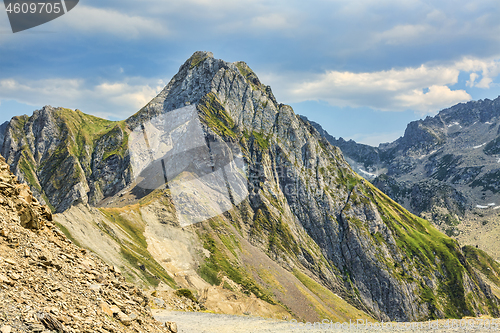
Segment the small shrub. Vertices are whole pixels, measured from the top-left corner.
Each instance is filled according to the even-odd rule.
[[[180,297],[184,297],[189,299],[196,303],[198,302],[196,298],[194,296],[191,290],[183,288],[176,290],[175,294]]]

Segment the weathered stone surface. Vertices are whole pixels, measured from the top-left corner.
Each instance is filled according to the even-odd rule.
[[[63,332],[67,333],[86,332],[113,332],[117,333],[134,332],[160,332],[164,330],[152,317],[150,311],[146,309],[147,303],[139,304],[128,300],[145,295],[143,291],[136,287],[115,289],[115,285],[128,286],[121,275],[88,251],[77,247],[54,225],[39,214],[38,228],[31,228],[29,223],[19,216],[23,211],[13,205],[0,205],[0,230],[4,231],[4,237],[0,237],[0,275],[1,333],[16,332]],[[17,188],[26,189],[25,185],[18,185],[11,176],[4,159],[0,157],[0,176],[4,179],[9,179],[10,186],[0,188],[0,196],[4,201],[15,202],[19,200],[19,193],[13,190]],[[39,207],[34,200],[30,200],[30,193],[25,191],[22,205],[36,212]],[[101,283],[97,289],[92,282],[96,275],[100,276]],[[109,303],[120,304],[122,309],[115,305],[109,307]],[[134,319],[124,313],[134,313]]]
[[[11,326],[5,325],[4,325],[0,328],[0,332],[3,333],[11,333],[12,331],[12,330]]]
[[[101,311],[110,317],[113,317],[114,312],[113,311],[109,305],[105,302],[101,302],[100,308],[101,306]]]
[[[118,311],[116,315],[119,321],[123,324],[127,326],[129,326],[131,324],[132,320],[131,318],[122,312],[120,311]]]
[[[177,325],[175,322],[167,322],[166,321],[165,326],[169,331],[169,332],[173,333],[177,333],[178,332]]]
[[[494,100],[488,99],[461,103],[441,111],[435,116],[412,122],[407,127],[403,137],[391,143],[382,144],[378,147],[373,147],[332,137],[318,123],[310,122],[329,142],[341,148],[342,152],[352,160],[354,166],[362,165],[364,170],[377,175],[385,170],[385,174],[375,180],[377,186],[413,213],[434,217],[439,224],[447,213],[457,220],[463,220],[466,211],[473,211],[477,205],[498,202],[500,196],[499,187],[494,184],[497,177],[490,177],[498,172],[498,137],[500,122],[500,97]],[[360,171],[361,176],[375,178]],[[423,194],[426,188],[432,189]],[[484,191],[478,191],[481,186]]]
[[[40,313],[36,315],[38,319],[45,327],[46,328],[51,331],[62,332],[60,333],[64,332],[64,328],[62,324],[55,318],[51,315],[47,313]]]

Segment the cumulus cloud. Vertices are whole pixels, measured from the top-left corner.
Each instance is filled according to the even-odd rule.
[[[423,65],[416,67],[369,72],[328,71],[322,74],[312,75],[296,73],[291,73],[284,75],[269,74],[264,76],[264,80],[276,87],[283,87],[276,89],[277,95],[285,101],[291,103],[309,100],[323,100],[334,106],[341,107],[368,107],[384,111],[396,111],[413,110],[423,114],[431,114],[454,104],[470,100],[471,96],[464,90],[450,88],[458,82],[459,74],[464,72],[470,74],[467,87],[489,88],[496,77],[500,75],[500,62],[496,60],[464,58],[463,60],[448,65]]]
[[[138,78],[129,78],[121,82],[104,82],[94,86],[88,86],[84,80],[78,79],[62,79],[57,78],[41,80],[26,80],[6,79],[0,80],[0,100],[14,100],[18,102],[39,107],[45,105],[57,106],[80,109],[84,112],[94,114],[106,118],[112,117],[117,118],[125,118],[136,112],[145,105],[160,92],[164,85],[162,80],[152,83],[145,83],[146,79]]]
[[[456,64],[456,67],[461,70],[467,72],[471,72],[469,81],[467,81],[467,85],[471,87],[486,88],[484,89],[490,88],[491,84],[496,77],[500,75],[500,59],[490,59],[484,60],[478,59],[466,58]],[[476,80],[480,77],[482,78],[478,81]]]
[[[446,86],[440,86],[434,85],[429,87],[427,92],[424,93],[423,90],[415,89],[412,91],[399,94],[394,99],[395,104],[401,108],[417,110],[423,114],[429,113],[433,113],[439,110],[452,105],[470,100],[471,96],[464,90],[452,90]]]
[[[276,13],[271,14],[263,15],[252,18],[252,25],[259,28],[266,29],[275,30],[288,29],[292,27],[292,25],[284,15]]]
[[[128,39],[132,39],[147,36],[165,36],[169,34],[169,30],[165,25],[165,23],[153,17],[134,15],[110,9],[91,7],[80,4],[77,9],[58,19],[55,23],[61,26],[72,28],[78,31],[96,34],[106,34],[118,36]]]
[[[418,39],[422,39],[430,34],[434,31],[434,28],[429,25],[418,24],[416,25],[404,24],[406,25],[397,25],[388,30],[375,34],[374,40],[378,42],[384,43],[390,45],[397,45],[413,43]]]
[[[327,100],[331,105],[358,107],[366,106],[381,110],[396,111],[411,109],[417,110],[423,113],[435,111],[451,104],[468,100],[471,98],[464,90],[452,91],[445,85],[454,84],[458,81],[459,70],[455,68],[439,67],[429,67],[423,65],[417,68],[393,69],[385,71],[358,73],[331,71],[319,76],[315,80],[303,83],[293,88],[291,92],[295,98],[306,100]],[[425,87],[429,90],[424,92]]]

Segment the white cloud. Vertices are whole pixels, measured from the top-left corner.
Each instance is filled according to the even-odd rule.
[[[147,79],[137,78],[129,78],[121,82],[104,82],[94,86],[87,86],[85,80],[75,79],[18,80],[14,79],[6,79],[0,80],[0,100],[14,100],[18,102],[38,107],[48,105],[80,109],[84,112],[94,114],[105,118],[112,117],[126,118],[136,112],[158,94],[164,86],[162,80],[150,84],[146,83]]]
[[[395,97],[396,106],[397,104],[402,108],[412,109],[421,112],[422,114],[431,113],[458,103],[467,101],[471,99],[471,97],[465,90],[452,90],[446,86],[440,86],[434,85],[429,87],[427,92],[425,93],[421,90],[416,89],[410,92],[403,93]]]
[[[278,97],[284,101],[291,103],[312,100],[323,100],[334,106],[343,107],[368,107],[384,111],[396,111],[413,110],[423,114],[433,114],[443,108],[462,102],[470,100],[471,96],[464,90],[449,88],[457,83],[460,73],[470,73],[470,78],[467,82],[468,87],[489,88],[494,79],[500,75],[500,61],[492,59],[481,59],[466,58],[452,64],[434,65],[423,65],[416,67],[369,72],[328,71],[323,74],[312,75],[297,73],[289,73],[285,75],[268,74],[263,76],[263,81],[273,86]]]
[[[466,58],[456,64],[456,67],[461,70],[467,72],[472,72],[470,75],[470,79],[466,84],[471,87],[486,88],[484,89],[490,88],[490,85],[496,77],[500,75],[500,59],[488,59],[484,60],[478,59]],[[481,72],[482,79],[476,83],[476,80],[480,77],[478,72]]]
[[[102,34],[108,34],[115,35],[129,39],[139,38],[145,36],[161,36],[168,35],[169,31],[163,22],[153,17],[145,17],[136,15],[132,15],[115,10],[91,7],[79,4],[77,8],[79,10],[74,10],[63,16],[56,21],[59,24],[82,32]]]
[[[252,26],[263,29],[277,30],[288,29],[292,27],[292,25],[283,14],[274,13],[272,14],[263,15],[252,18]]]
[[[343,107],[368,107],[384,111],[396,111],[413,110],[423,114],[432,114],[446,107],[470,100],[471,96],[464,90],[450,88],[458,82],[459,73],[469,73],[469,79],[466,83],[466,87],[490,88],[492,83],[500,74],[500,59],[490,59],[464,58],[451,64],[435,65],[423,65],[416,67],[369,72],[328,71],[322,74],[293,73],[281,74],[268,73],[262,76],[263,81],[272,85],[275,92],[279,99],[288,103],[296,103],[311,100],[323,100],[334,106]]]
[[[473,87],[475,85],[476,79],[480,76],[476,73],[474,72],[470,74],[470,77],[468,81],[466,82],[466,86],[471,87]]]
[[[390,45],[396,45],[414,43],[418,39],[422,39],[427,36],[431,35],[434,30],[435,29],[428,25],[417,24],[419,25],[411,25],[408,24],[404,25],[397,25],[390,29],[386,31],[376,34],[374,39],[383,43]]]
[[[382,110],[398,110],[413,109],[423,112],[433,112],[452,103],[469,100],[470,96],[464,91],[451,91],[446,85],[457,83],[459,72],[456,68],[438,67],[429,67],[423,65],[417,68],[393,69],[386,71],[359,73],[331,71],[319,76],[316,80],[300,84],[292,90],[293,97],[305,100],[327,100],[331,105],[358,107],[367,106]],[[424,88],[429,88],[429,92],[423,93]]]

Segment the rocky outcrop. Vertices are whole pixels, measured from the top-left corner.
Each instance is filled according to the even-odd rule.
[[[329,143],[306,121],[295,114],[290,106],[279,104],[274,97],[270,87],[263,85],[252,70],[243,62],[229,63],[216,59],[209,52],[196,52],[184,65],[160,94],[141,110],[124,122],[114,123],[99,120],[75,111],[46,107],[30,118],[15,118],[9,125],[3,150],[14,170],[47,197],[49,202],[60,211],[79,200],[93,204],[104,198],[107,203],[120,202],[120,196],[138,192],[129,163],[131,154],[126,143],[131,132],[145,133],[144,128],[160,116],[174,113],[182,119],[183,113],[177,109],[190,105],[195,107],[208,150],[216,146],[226,147],[227,156],[238,153],[245,162],[246,196],[237,201],[232,194],[230,209],[192,228],[210,254],[201,266],[206,280],[217,281],[222,273],[246,291],[272,303],[280,292],[270,295],[260,283],[241,268],[246,259],[241,246],[231,235],[238,234],[285,269],[294,273],[303,271],[357,307],[381,320],[421,320],[429,318],[458,317],[486,312],[494,315],[498,314],[498,301],[466,261],[457,242],[438,232],[426,221],[411,214],[353,172],[340,150]],[[192,202],[185,194],[180,201],[197,212],[204,199],[200,194]],[[192,164],[183,175],[192,179],[200,169]],[[181,228],[181,223],[171,213],[164,223]],[[171,198],[165,197],[165,212],[177,211]],[[417,136],[425,138],[434,134],[417,126]],[[169,187],[173,182],[166,176],[170,170],[163,168],[163,175]],[[439,132],[433,145],[441,144]],[[136,237],[139,233],[133,232],[124,237]],[[150,146],[149,139],[144,139],[145,146]],[[54,134],[43,138],[46,131]]]
[[[2,197],[0,197],[0,204],[4,205],[7,209],[6,212],[9,212],[10,219],[17,220],[23,227],[34,230],[38,230],[42,228],[45,220],[52,221],[52,214],[49,207],[40,205],[37,199],[33,197],[28,185],[18,183],[16,176],[11,174],[9,168],[4,159],[0,155],[0,189],[2,192]]]
[[[332,137],[322,129],[318,130],[333,144],[339,146],[354,168],[361,164],[365,168],[359,171],[360,175],[373,181],[376,186],[413,213],[430,219],[444,231],[455,236],[461,235],[467,240],[467,229],[458,224],[464,221],[473,221],[479,216],[494,215],[495,208],[500,206],[500,186],[498,179],[500,172],[500,151],[499,147],[500,119],[500,97],[494,100],[488,99],[459,104],[439,112],[436,116],[412,122],[407,127],[404,136],[391,143],[382,144],[378,147],[370,147],[350,141],[338,140]],[[375,170],[373,176],[365,173],[371,170]],[[488,223],[489,217],[481,222]],[[377,171],[382,174],[375,178]],[[319,127],[318,123],[312,126]]]
[[[6,122],[0,125],[0,150],[3,145],[5,134],[4,134],[7,127],[9,123],[10,122]]]
[[[42,109],[35,111],[31,117],[24,116],[12,118],[5,131],[5,140],[2,153],[15,174],[23,181],[29,184],[35,196],[40,202],[50,204],[55,212],[62,212],[75,203],[81,202],[97,203],[105,197],[116,193],[130,182],[129,162],[126,147],[127,133],[122,129],[123,125],[84,114],[80,111],[47,106]]]
[[[74,245],[51,221],[51,215],[47,208],[39,205],[26,186],[18,183],[2,156],[0,159],[0,281],[2,312],[0,327],[3,332],[40,332],[44,331],[73,332],[91,331],[96,332],[172,332],[153,319],[149,307],[149,298],[142,290],[131,284],[125,282],[124,278],[116,268],[108,266],[89,252]]]

